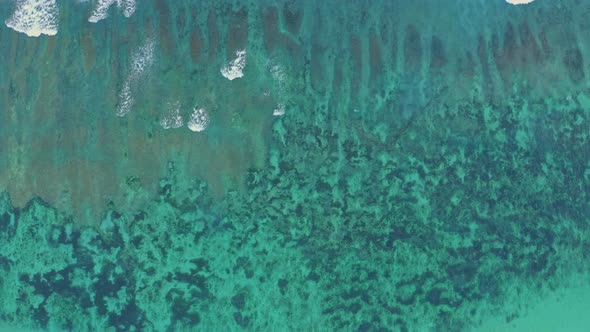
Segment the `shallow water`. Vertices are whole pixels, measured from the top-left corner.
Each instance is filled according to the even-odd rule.
[[[0,3],[0,125],[0,270],[0,318],[13,328],[40,330],[277,330],[442,331],[527,329],[527,322],[557,295],[587,287],[590,177],[590,93],[586,79],[590,9],[583,1],[538,1],[517,7],[501,1],[284,1],[280,2],[129,0],[72,1],[28,0]],[[574,299],[568,302],[578,309],[587,305]]]

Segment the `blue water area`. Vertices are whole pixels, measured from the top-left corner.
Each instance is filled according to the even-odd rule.
[[[590,50],[590,5],[578,0],[538,0],[526,5],[512,5],[502,0],[328,1],[14,0],[0,2],[0,322],[0,329],[39,331],[585,331],[590,249],[590,87],[587,75]]]

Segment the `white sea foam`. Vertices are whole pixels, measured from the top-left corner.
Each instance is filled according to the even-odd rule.
[[[122,90],[119,96],[119,104],[116,115],[123,116],[129,112],[134,104],[135,100],[132,94],[132,87],[139,83],[146,69],[154,63],[154,57],[155,43],[153,40],[149,39],[144,46],[140,47],[135,53],[132,58],[131,68],[130,69]]]
[[[122,11],[124,16],[128,17],[132,16],[136,9],[136,0],[96,0],[95,6],[90,17],[88,19],[89,22],[95,23],[108,17],[108,12],[110,7],[115,4],[117,5],[118,9]]]
[[[195,109],[191,115],[187,125],[190,130],[196,132],[200,132],[206,129],[209,123],[209,117],[208,113],[205,109],[201,108],[197,109],[196,107]]]
[[[16,0],[15,9],[13,13],[5,22],[6,26],[32,37],[38,37],[42,34],[51,35],[55,35],[58,31],[58,24],[59,12],[56,0]]]
[[[509,3],[514,5],[527,4],[528,4],[534,1],[535,0],[505,0]]]
[[[285,114],[285,105],[282,103],[278,103],[276,108],[273,111],[273,116],[280,116]]]
[[[176,102],[168,105],[169,109],[166,115],[162,118],[160,122],[161,126],[165,129],[173,129],[181,127],[183,124],[183,120],[180,114],[180,102]]]
[[[123,15],[128,18],[129,17],[133,15],[136,9],[136,1],[134,0],[117,0],[117,4],[119,8],[123,11]]]
[[[115,3],[115,0],[97,0],[93,11],[91,15],[88,19],[89,22],[95,23],[99,21],[108,17],[108,11],[110,6]]]
[[[236,58],[228,63],[220,69],[222,75],[228,79],[232,80],[243,77],[243,69],[246,64],[246,50],[237,50],[236,53]]]

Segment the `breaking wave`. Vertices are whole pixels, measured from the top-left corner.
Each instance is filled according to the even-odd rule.
[[[246,64],[246,50],[237,50],[236,53],[236,58],[228,63],[220,70],[222,75],[229,80],[233,80],[234,79],[243,77],[243,69]]]
[[[276,116],[280,116],[285,114],[285,104],[282,103],[278,103],[276,108],[273,111],[273,115]]]
[[[20,32],[32,37],[38,37],[43,34],[48,35],[57,35],[59,23],[59,9],[57,0],[15,0],[15,8],[13,13],[5,22],[6,26]],[[133,15],[136,10],[137,5],[136,0],[96,0],[93,11],[88,19],[89,22],[95,23],[108,17],[108,12],[110,7],[115,4],[125,17],[129,17]],[[78,0],[78,2],[88,2],[85,0]]]
[[[43,34],[48,35],[55,35],[58,31],[58,25],[59,11],[56,0],[17,0],[13,14],[5,21],[6,26],[20,32],[32,37],[38,37]]]
[[[200,109],[195,108],[195,109],[191,115],[187,125],[190,130],[196,132],[200,132],[206,129],[209,123],[209,116],[207,111],[203,108],[198,108]]]

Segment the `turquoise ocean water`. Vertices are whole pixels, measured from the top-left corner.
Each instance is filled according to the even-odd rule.
[[[53,0],[0,0],[0,326],[11,331],[590,331],[584,314],[590,311],[590,82],[586,75],[590,50],[590,2],[573,0],[537,0],[527,5],[511,5],[502,0],[328,1]]]

